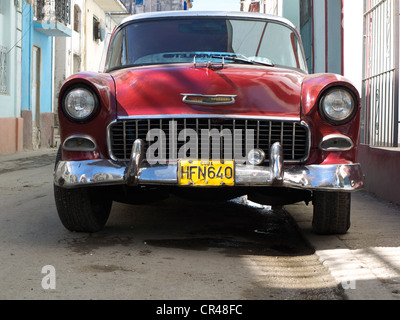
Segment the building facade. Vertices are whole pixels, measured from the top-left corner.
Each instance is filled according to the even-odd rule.
[[[0,3],[0,154],[14,153],[23,149],[23,120],[21,116],[21,49],[22,25],[21,21],[22,15],[22,0],[17,1],[11,0],[1,0]]]
[[[106,35],[111,33],[118,22],[112,15],[113,13],[126,14],[127,12],[126,8],[122,2],[118,0],[71,0],[71,37],[67,38],[55,38],[54,61],[54,99],[53,104],[56,108],[58,101],[58,93],[65,79],[74,74],[83,71],[92,71],[97,72],[102,70],[101,64],[106,45]]]
[[[251,0],[242,0],[241,6],[243,11],[258,12],[283,16],[291,21],[296,27],[302,36],[309,73],[330,72],[340,74],[344,73],[343,24],[344,3],[351,2],[344,0],[264,0],[257,1]],[[361,40],[356,41],[359,45],[359,50],[361,50]],[[356,21],[353,25],[360,25]],[[353,2],[361,3],[360,1],[351,1]]]
[[[400,107],[399,98],[400,86],[399,82],[400,48],[400,5],[398,0],[262,0],[258,1],[242,0],[243,11],[253,11],[277,14],[289,19],[296,25],[301,34],[305,48],[310,73],[328,72],[340,74],[351,80],[360,92],[362,103],[361,136],[358,148],[358,160],[362,165],[366,177],[365,184],[366,189],[386,200],[400,204],[399,190],[400,186]]]
[[[192,0],[122,0],[124,3],[127,9],[130,14],[135,14],[149,12],[162,11],[166,11],[187,10],[192,7]]]
[[[364,0],[362,11],[364,26],[362,89],[362,103],[361,144],[359,150],[359,159],[363,165],[366,176],[366,183],[368,190],[382,197],[400,205],[400,140],[400,132],[399,73],[400,49],[399,45],[400,39],[400,5],[398,0]]]
[[[55,120],[53,106],[53,96],[54,90],[53,86],[54,66],[53,61],[54,51],[54,39],[58,37],[71,37],[70,16],[70,0],[36,0],[28,1],[22,0],[22,32],[24,36],[21,41],[22,51],[22,72],[21,87],[22,91],[21,104],[21,116],[23,119],[23,145],[24,149],[29,149],[47,148],[54,145],[54,138]]]

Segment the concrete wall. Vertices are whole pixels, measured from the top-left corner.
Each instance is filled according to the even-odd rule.
[[[98,72],[101,68],[100,64],[104,51],[105,40],[93,40],[93,16],[97,17],[100,21],[100,26],[107,31],[110,32],[113,30],[116,24],[104,11],[95,1],[91,0],[85,0],[85,13],[83,18],[85,31],[84,40],[85,50],[86,54],[84,58],[84,63],[83,67],[85,71],[93,71]]]
[[[67,78],[74,73],[74,70],[84,70],[84,65],[83,67],[85,56],[84,51],[85,45],[84,40],[85,24],[84,26],[85,16],[85,0],[71,0],[71,19],[72,37],[58,37],[54,38],[54,89],[53,100],[54,112],[57,112],[57,108],[59,92],[64,81]],[[74,31],[74,19],[75,21],[74,10],[75,5],[79,8],[80,13],[79,32]],[[75,55],[79,56],[80,62],[77,66],[73,58]]]
[[[0,154],[8,154],[23,150],[23,118],[0,118]]]
[[[383,199],[394,203],[400,205],[400,193],[399,189],[400,185],[400,150],[392,149],[372,148],[365,145],[360,145],[358,153],[358,161],[361,163],[363,172],[365,175],[365,189]]]
[[[282,0],[282,2],[280,6],[281,13],[280,14],[284,17],[289,20],[296,26],[297,30],[300,30],[300,19],[299,15],[300,9],[300,5],[299,0]]]

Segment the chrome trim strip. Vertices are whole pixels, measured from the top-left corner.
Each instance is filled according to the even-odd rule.
[[[294,158],[295,154],[295,147],[296,133],[295,135],[296,131],[296,127],[295,123],[293,123],[292,136],[292,158]]]
[[[183,97],[183,102],[188,104],[197,105],[213,106],[228,105],[233,104],[237,101],[234,99],[238,96],[236,95],[212,95],[192,94],[186,94],[185,93],[181,94]],[[209,102],[211,103],[205,102],[196,102],[188,100],[189,97],[210,98],[230,98],[230,101],[226,102]]]
[[[118,160],[113,154],[112,149],[111,132],[111,128],[114,124],[118,122],[118,119],[116,119],[112,121],[108,124],[106,131],[106,137],[107,147],[108,153],[110,157],[113,161],[118,161]]]
[[[125,116],[121,116],[117,117],[117,120],[131,120],[154,119],[170,119],[193,118],[197,118],[201,119],[205,118],[220,119],[241,119],[256,120],[260,120],[269,121],[267,120],[275,121],[298,122],[302,121],[299,116],[299,118],[295,117],[289,117],[283,118],[285,117],[263,116],[232,115],[198,114],[170,114],[166,115],[162,114],[160,115],[147,115]]]
[[[307,152],[304,158],[298,161],[298,163],[302,163],[306,161],[309,158],[311,150],[311,142],[312,140],[311,135],[311,131],[309,126],[305,121],[301,121],[300,124],[305,127],[306,127],[308,133],[307,142],[307,148],[306,146]]]
[[[124,134],[123,138],[123,142],[124,154],[128,153],[127,152],[126,139],[125,131],[126,133],[126,122],[123,122],[123,134]],[[134,151],[132,150],[131,150],[132,152]]]

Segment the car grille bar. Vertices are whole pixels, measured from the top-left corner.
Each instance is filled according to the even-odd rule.
[[[265,163],[268,163],[271,146],[278,141],[282,144],[284,158],[286,163],[293,163],[304,162],[309,156],[310,135],[308,126],[302,122],[278,120],[250,119],[234,118],[188,118],[173,118],[125,119],[116,121],[109,126],[109,149],[113,159],[119,161],[129,161],[132,145],[136,139],[142,139],[147,147],[159,140],[148,141],[148,132],[153,129],[160,130],[166,135],[159,144],[165,144],[166,160],[175,160],[171,154],[171,150],[177,154],[181,147],[189,141],[179,141],[177,138],[181,132],[186,136],[185,130],[190,130],[198,135],[198,156],[202,155],[201,150],[201,138],[202,130],[208,130],[217,129],[220,133],[224,130],[232,133],[232,141],[231,154],[236,155],[237,150],[241,151],[241,157],[246,158],[246,141],[250,143],[253,136],[253,142],[249,144],[258,149],[262,149],[266,155]],[[225,155],[226,142],[222,139],[219,144],[221,155]],[[208,139],[208,149],[210,153],[210,159],[212,159],[213,139]]]

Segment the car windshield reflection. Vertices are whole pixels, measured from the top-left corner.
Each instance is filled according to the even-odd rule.
[[[214,62],[219,64],[223,59],[225,63],[241,63],[271,66],[275,65],[305,71],[307,70],[303,53],[297,33],[290,27],[283,24],[266,20],[215,18],[193,18],[181,19],[154,20],[130,23],[123,26],[116,33],[111,44],[107,62],[107,71],[126,67],[157,64],[200,63]]]

